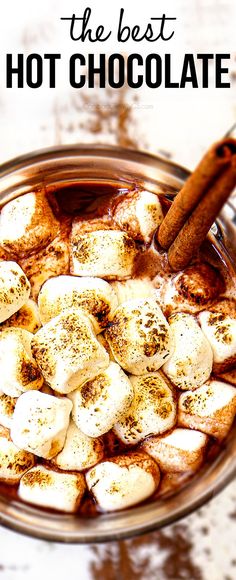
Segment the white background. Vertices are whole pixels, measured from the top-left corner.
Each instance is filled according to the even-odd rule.
[[[70,89],[68,79],[68,61],[71,54],[85,51],[112,52],[124,50],[128,52],[171,52],[173,61],[173,76],[178,78],[184,53],[232,53],[232,60],[230,65],[232,74],[236,72],[235,43],[236,3],[232,0],[147,0],[143,3],[130,0],[90,0],[89,4],[92,9],[91,24],[103,24],[107,30],[112,28],[113,33],[107,43],[87,43],[73,42],[69,36],[69,24],[60,20],[60,16],[70,16],[73,12],[81,16],[88,3],[71,0],[45,0],[36,3],[31,0],[9,0],[0,7],[0,107],[1,122],[0,160],[5,160],[12,156],[46,145],[50,146],[59,141],[65,143],[81,140],[91,141],[95,138],[84,131],[82,135],[75,127],[72,133],[64,129],[76,119],[87,121],[85,106],[75,111],[71,103],[79,99],[78,91]],[[171,151],[175,158],[186,165],[193,165],[211,141],[220,137],[236,119],[235,83],[232,79],[232,89],[148,89],[130,90],[127,99],[132,102],[134,94],[138,94],[139,106],[133,111],[138,128],[139,146],[155,152],[159,150]],[[54,52],[63,54],[57,69],[57,86],[56,90],[47,88],[47,69],[45,69],[45,85],[38,89],[5,89],[5,56],[7,52],[13,53],[24,52],[24,54]],[[176,18],[174,38],[167,42],[148,43],[144,41],[140,44],[132,42],[122,45],[117,45],[115,31],[121,5],[125,10],[125,21],[129,24],[147,25],[151,16],[161,16],[163,12]],[[111,136],[97,135],[97,140],[112,141]],[[58,132],[58,117],[60,113],[61,127]],[[213,63],[210,74],[214,74]]]
[[[32,150],[57,144],[82,141],[93,142],[94,136],[89,129],[91,114],[76,91],[69,88],[67,76],[67,63],[69,55],[75,52],[93,51],[95,47],[70,41],[67,25],[59,20],[61,16],[69,16],[74,12],[81,15],[87,3],[68,0],[43,0],[36,2],[29,0],[0,0],[0,162]],[[236,487],[232,483],[220,496],[178,525],[172,526],[161,534],[152,534],[139,541],[128,542],[95,548],[57,545],[22,537],[0,527],[0,580],[36,580],[53,577],[59,580],[70,578],[85,580],[96,578],[131,580],[176,580],[183,578],[190,580],[232,580],[236,579],[235,540],[236,523],[232,516],[235,511]],[[138,90],[138,105],[132,110],[136,141],[140,148],[145,148],[153,152],[166,151],[177,161],[192,168],[203,152],[213,140],[221,137],[236,120],[236,100],[234,75],[236,71],[236,64],[233,56],[231,66],[232,89]],[[155,46],[144,43],[140,45],[126,45],[126,52],[171,52],[177,67],[184,53],[211,52],[235,53],[236,0],[173,0],[136,2],[132,0],[89,0],[89,4],[93,9],[93,21],[98,24],[103,23],[107,28],[114,27],[118,20],[119,7],[124,6],[128,24],[147,24],[150,16],[159,16],[164,12],[169,16],[176,16],[175,35],[169,43],[158,42]],[[41,53],[48,52],[62,53],[62,59],[56,90],[42,89],[5,89],[5,52]],[[116,124],[113,130],[97,134],[95,141],[117,143]],[[175,539],[180,538],[181,563],[176,565],[176,573],[171,572],[176,556]],[[106,46],[106,53],[115,52],[119,48],[112,39]],[[98,100],[102,98],[103,106],[109,106],[106,91],[99,93]],[[193,571],[188,573],[185,563],[187,557],[193,562]],[[127,103],[133,104],[134,91],[129,91],[126,96]],[[108,572],[103,572],[103,561],[108,562]],[[170,560],[170,572],[166,572],[165,562]],[[104,45],[99,45],[95,48],[100,52],[104,51]]]

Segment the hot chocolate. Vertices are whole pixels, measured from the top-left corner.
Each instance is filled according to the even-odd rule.
[[[207,243],[207,252],[199,250],[189,266],[177,273],[171,271],[166,253],[157,243],[155,233],[162,222],[167,206],[161,190],[151,194],[135,184],[126,189],[117,182],[95,200],[96,185],[84,184],[70,191],[68,199],[63,191],[29,193],[9,202],[2,208],[0,226],[1,257],[0,268],[0,370],[2,379],[0,401],[0,477],[2,489],[29,503],[48,509],[79,513],[86,516],[103,511],[120,510],[175,490],[200,469],[229,433],[236,413],[236,391],[229,374],[236,366],[236,310],[234,300],[234,283],[225,266]]]

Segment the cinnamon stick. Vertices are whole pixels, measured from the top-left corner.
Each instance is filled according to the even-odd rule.
[[[171,267],[175,272],[186,267],[204,240],[209,230],[230,194],[236,185],[236,155],[233,155],[231,162],[220,175],[217,180],[213,182],[210,188],[187,220],[169,249],[168,254],[168,260]]]
[[[200,201],[208,190],[217,180],[219,176],[228,170],[232,163],[232,159],[236,154],[236,140],[228,137],[213,145],[200,162],[196,169],[188,179],[181,190],[177,195],[174,200],[158,231],[158,242],[164,249],[168,249],[174,241],[186,221],[197,206]]]

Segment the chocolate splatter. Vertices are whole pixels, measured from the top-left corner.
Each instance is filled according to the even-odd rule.
[[[127,102],[128,90],[126,87],[117,91],[115,91],[108,87],[101,95],[92,93],[91,95],[84,93],[79,93],[73,98],[72,103],[75,109],[79,111],[83,110],[87,112],[87,122],[80,121],[79,124],[80,129],[88,131],[93,135],[97,137],[102,134],[107,133],[114,136],[118,145],[122,146],[133,147],[137,145],[136,139],[130,135],[130,130],[132,123],[132,106],[137,100],[136,94],[131,101]]]
[[[53,24],[45,20],[41,20],[40,23],[37,19],[37,23],[31,23],[30,27],[28,26],[23,29],[21,36],[21,42],[24,49],[25,54],[29,54],[35,50],[37,45],[40,47],[42,43],[46,43],[50,41],[52,36],[53,28]]]
[[[74,92],[69,94],[64,103],[61,101],[55,101],[52,112],[54,120],[54,127],[55,141],[58,145],[63,142],[70,142],[74,140],[89,142],[108,143],[124,147],[135,148],[143,148],[147,147],[144,137],[139,134],[137,123],[134,117],[134,110],[139,107],[137,94],[132,92],[128,87],[124,87],[120,90],[108,88],[97,90],[96,87],[93,91],[86,90]]]
[[[236,520],[236,510],[235,510],[229,514],[229,517],[234,520]]]
[[[144,580],[156,579],[161,580],[204,580],[199,566],[195,565],[192,559],[192,553],[193,545],[189,537],[189,531],[186,525],[177,524],[166,530],[158,532],[130,540],[115,542],[101,547],[93,546],[92,549],[96,559],[90,566],[91,578],[95,579],[103,577],[107,580]]]

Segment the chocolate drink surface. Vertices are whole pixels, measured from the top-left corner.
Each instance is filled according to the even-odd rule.
[[[2,207],[0,227],[1,260],[0,265],[0,368],[2,380],[0,400],[0,492],[42,508],[89,516],[122,509],[174,493],[193,476],[199,477],[220,451],[231,428],[236,410],[235,370],[236,366],[236,311],[234,275],[227,264],[225,256],[219,256],[208,239],[186,270],[173,273],[168,265],[167,254],[158,246],[156,232],[170,203],[161,190],[154,194],[135,185],[115,182],[108,185],[86,182],[80,186],[51,191],[47,196],[42,192],[25,194]]]

